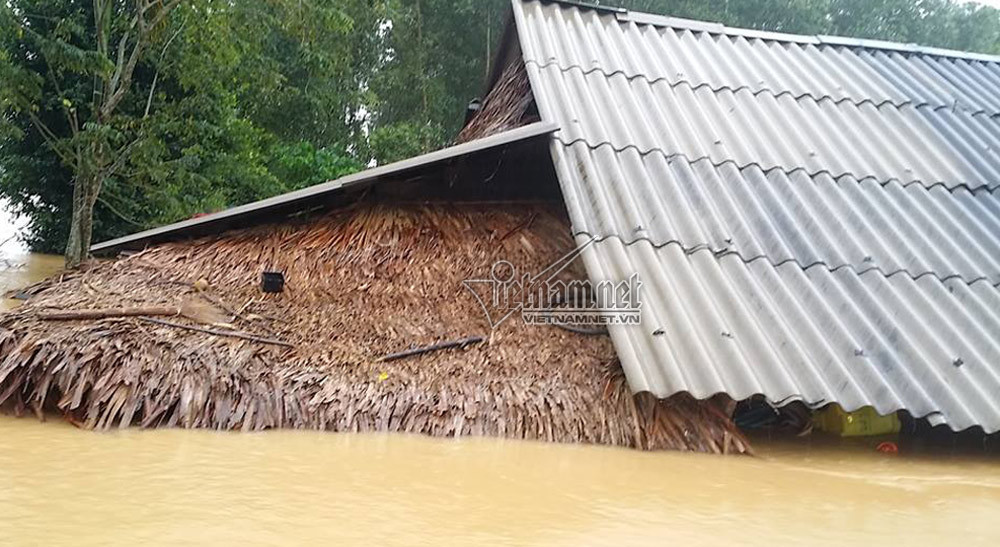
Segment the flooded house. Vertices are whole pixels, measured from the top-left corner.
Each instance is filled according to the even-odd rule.
[[[879,41],[770,33],[572,2],[515,0],[483,101],[452,147],[273,198],[101,243],[93,251],[110,258],[35,286],[27,303],[0,318],[0,402],[20,412],[55,410],[84,427],[169,426],[249,430],[276,428],[412,432],[443,436],[479,435],[728,453],[751,450],[731,416],[736,402],[758,400],[772,407],[871,409],[958,431],[1000,429],[1000,58]],[[470,281],[497,281],[497,264],[538,275],[558,266],[563,279],[615,284],[637,279],[636,321],[609,321],[603,329],[533,324],[470,289]]]

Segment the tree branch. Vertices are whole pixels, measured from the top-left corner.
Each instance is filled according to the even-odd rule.
[[[50,147],[62,160],[68,164],[73,164],[73,158],[61,150],[59,141],[62,140],[55,135],[53,131],[33,112],[28,110],[29,117],[32,121]]]
[[[156,28],[166,17],[169,13],[171,11],[179,5],[182,0],[171,0],[163,5],[161,9],[157,13],[147,28]]]
[[[149,42],[151,31],[159,26],[173,9],[179,5],[182,0],[171,0],[165,3],[160,0],[156,0],[144,3],[140,0],[136,0],[137,11],[132,26],[139,26],[135,38],[135,44],[127,61],[124,60],[124,51],[130,32],[126,31],[119,46],[119,53],[117,67],[108,87],[109,96],[104,99],[104,104],[101,109],[101,116],[106,119],[111,116],[130,86],[134,70],[144,49]],[[146,12],[152,8],[154,4],[159,5],[159,9],[150,21],[145,19]]]
[[[124,147],[118,155],[113,163],[103,170],[103,174],[105,177],[114,175],[124,164],[128,157],[128,155],[132,148],[141,140],[137,138]]]
[[[107,93],[100,111],[101,119],[108,119],[123,98],[131,83],[132,75],[144,47],[145,36],[141,27],[135,39],[135,44],[126,62],[124,58],[126,46],[130,33],[126,32],[119,45],[117,62],[115,71],[107,87]]]
[[[168,40],[164,46],[159,57],[154,75],[149,92],[143,117],[143,119],[148,118],[151,108],[153,98],[158,79],[159,72],[167,51],[169,47],[172,43],[183,30],[185,25],[183,23]]]
[[[97,201],[104,205],[110,211],[116,216],[121,219],[128,223],[133,225],[139,228],[145,228],[148,226],[130,218],[111,205],[112,204],[99,195],[97,198]]]
[[[71,107],[67,107],[65,103],[61,102],[66,100],[61,87],[59,84],[48,58],[43,56],[46,66],[48,67],[47,74],[56,91],[57,96],[60,98],[60,104],[66,117],[71,130],[72,135],[75,136],[79,133],[79,124],[75,112]]]
[[[117,49],[115,69],[108,85],[108,95],[111,95],[119,83],[125,66],[125,57],[128,40],[131,34],[131,30],[126,30],[122,36]]]

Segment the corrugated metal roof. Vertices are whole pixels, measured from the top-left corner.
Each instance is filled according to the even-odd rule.
[[[676,85],[759,92],[864,103],[960,108],[974,112],[1000,113],[1000,97],[994,92],[1000,83],[1000,64],[936,55],[909,55],[914,46],[864,40],[789,35],[732,29],[714,24],[694,23],[680,19],[640,14],[618,15],[592,10],[569,9],[556,3],[525,8],[520,21],[524,59],[540,66],[573,67]],[[852,47],[848,45],[879,44],[880,48]]]
[[[576,66],[565,69],[552,65],[542,68],[532,64],[527,68],[535,80],[546,83],[535,95],[549,110],[546,114],[564,122],[556,137],[568,145],[579,140],[593,147],[607,144],[617,150],[633,148],[641,152],[683,156],[693,161],[704,157],[717,164],[733,162],[741,167],[757,165],[765,169],[804,170],[811,174],[825,173],[914,184],[997,188],[1000,184],[1000,122],[992,116],[915,107],[844,102],[762,93],[677,86],[598,71],[586,72]]]
[[[718,257],[706,250],[687,252],[675,243],[658,248],[644,240],[628,246],[613,238],[592,245],[583,253],[587,269],[593,280],[622,280],[636,272],[642,283],[642,325],[611,328],[612,337],[632,389],[665,396],[684,391],[702,399],[723,391],[738,400],[760,393],[775,401],[800,399],[814,406],[836,401],[849,410],[871,405],[884,414],[904,408],[917,416],[936,416],[958,431],[980,424],[992,432],[1000,425],[1000,337],[1000,292],[986,282],[941,281],[932,277],[885,276],[875,271],[861,274],[845,269],[833,271],[821,266],[804,269],[793,262],[776,266],[765,260],[746,262],[734,254]]]
[[[551,147],[574,230],[582,238],[599,238],[583,255],[591,278],[620,280],[636,272],[642,281],[643,325],[610,329],[632,389],[665,397],[684,390],[702,398],[723,391],[739,399],[761,392],[773,401],[838,402],[850,410],[870,404],[882,412],[905,409],[960,429],[980,425],[990,432],[1000,430],[1000,113],[1000,65],[983,56],[934,55],[913,45],[769,34],[642,14],[583,9],[559,3],[513,0],[519,40],[542,118],[560,125]]]
[[[553,132],[558,127],[550,122],[538,122],[498,134],[453,146],[390,164],[369,169],[334,180],[229,209],[216,213],[186,220],[107,241],[93,246],[92,251],[96,253],[108,253],[124,249],[135,248],[172,238],[204,234],[249,225],[261,217],[281,211],[286,213],[300,211],[322,205],[324,200],[350,190],[359,190],[384,179],[402,176],[418,170],[438,166],[454,160],[545,136]]]
[[[824,173],[811,177],[801,170],[789,173],[775,169],[766,172],[756,166],[740,169],[730,162],[717,167],[707,160],[691,162],[681,157],[669,158],[659,154],[642,155],[631,147],[619,152],[606,145],[593,148],[582,142],[567,147],[559,146],[554,153],[561,178],[579,182],[564,189],[575,231],[601,237],[613,234],[628,243],[645,238],[657,246],[678,242],[686,249],[708,249],[718,254],[736,254],[747,261],[765,257],[774,263],[795,262],[804,267],[821,264],[833,269],[845,267],[861,272],[875,270],[887,275],[954,277],[970,282],[986,279],[991,284],[1000,286],[1000,194],[983,189],[973,192],[961,187],[951,192],[940,186],[931,189],[843,176],[836,179]]]

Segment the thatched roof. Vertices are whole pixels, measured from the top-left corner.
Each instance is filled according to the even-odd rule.
[[[511,319],[491,334],[484,313],[460,281],[482,275],[500,257],[529,269],[549,264],[572,246],[565,218],[544,204],[504,205],[364,205],[293,224],[263,226],[191,241],[164,244],[129,257],[92,264],[81,272],[51,280],[48,287],[18,309],[0,317],[0,402],[19,410],[54,408],[85,428],[137,425],[246,430],[301,428],[341,431],[405,431],[442,436],[475,435],[719,452],[748,450],[745,440],[713,405],[682,396],[665,402],[629,393],[607,336],[585,336],[550,327],[530,327]],[[232,327],[255,336],[288,342],[292,347],[188,330],[133,318],[49,322],[38,317],[41,311],[178,305],[189,299],[203,299],[238,315]],[[399,350],[473,335],[488,335],[487,343],[384,363],[378,358]],[[285,292],[267,296],[260,291],[260,275],[265,269],[285,272]],[[183,318],[170,318],[173,323],[198,326]]]

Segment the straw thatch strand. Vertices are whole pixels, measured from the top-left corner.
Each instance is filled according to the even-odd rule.
[[[571,248],[566,220],[543,204],[507,205],[364,205],[295,224],[269,225],[191,241],[163,244],[129,257],[93,264],[78,274],[51,281],[24,305],[0,317],[0,403],[17,412],[56,410],[81,427],[101,429],[119,426],[206,428],[247,431],[274,428],[302,428],[350,432],[379,431],[415,432],[439,436],[476,435],[716,452],[747,452],[749,447],[729,420],[711,404],[685,396],[663,401],[630,393],[607,336],[586,336],[550,327],[526,326],[516,315],[491,332],[485,314],[462,280],[487,277],[494,262],[503,258],[525,271],[538,271]],[[165,321],[129,316],[53,321],[42,317],[57,311],[176,307],[202,295],[226,310],[228,325],[206,326],[180,314]],[[485,341],[417,354],[389,362],[378,362],[388,354],[478,336]],[[269,295],[260,291],[260,275],[265,269],[285,272],[285,292]]]
[[[461,143],[485,137],[525,125],[536,120],[530,113],[534,101],[525,65],[521,62],[512,62],[505,69],[483,102],[481,109],[460,132],[456,142]]]

